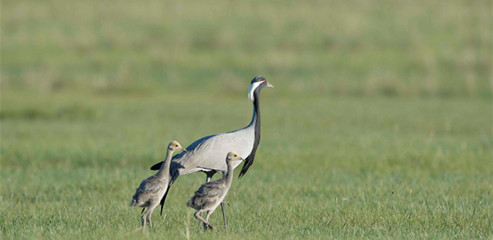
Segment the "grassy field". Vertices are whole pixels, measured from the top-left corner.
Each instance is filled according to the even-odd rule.
[[[487,1],[383,1],[223,1],[212,2],[192,1],[169,2],[155,1],[95,1],[73,2],[51,0],[47,1],[2,1],[1,12],[0,207],[0,239],[163,239],[205,238],[210,239],[466,239],[493,239],[493,124],[491,3]],[[166,144],[174,138],[186,146],[201,136],[237,129],[249,123],[253,108],[246,98],[249,81],[255,75],[264,75],[277,88],[263,90],[261,96],[262,138],[255,162],[244,178],[235,179],[227,199],[230,231],[222,231],[220,210],[211,217],[219,232],[198,235],[193,211],[184,204],[206,177],[202,174],[182,176],[170,191],[163,217],[153,214],[154,228],[145,233],[134,231],[140,226],[139,209],[127,207],[130,199],[140,181],[152,173],[147,168],[164,157]]]
[[[211,238],[354,238],[485,238],[493,235],[493,211],[492,192],[493,172],[491,134],[491,104],[483,100],[459,99],[397,99],[379,98],[363,101],[357,98],[306,98],[301,102],[296,98],[277,98],[274,89],[263,98],[263,137],[256,163],[243,179],[236,180],[228,197],[231,229],[227,234],[221,232],[205,235]],[[127,207],[129,200],[140,180],[150,174],[147,167],[163,157],[165,145],[173,138],[186,144],[206,134],[235,129],[247,123],[250,117],[251,106],[245,98],[209,98],[205,95],[181,95],[116,97],[101,97],[71,96],[59,99],[54,97],[41,103],[53,109],[37,119],[18,118],[2,120],[2,190],[0,228],[4,239],[13,238],[123,238],[139,225],[139,210]],[[184,204],[205,177],[198,174],[182,177],[171,190],[164,218],[153,216],[157,227],[148,233],[148,238],[184,238],[188,228],[194,238],[196,226],[191,210]],[[28,104],[25,100],[8,97],[11,106],[21,109]],[[219,212],[212,217],[213,224],[221,225]],[[41,102],[31,99],[33,106]]]

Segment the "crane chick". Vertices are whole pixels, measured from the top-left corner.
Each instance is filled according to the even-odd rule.
[[[167,190],[168,185],[170,178],[170,174],[169,169],[172,156],[175,151],[187,151],[176,141],[171,141],[168,146],[166,157],[161,166],[158,172],[154,175],[142,181],[140,185],[136,190],[135,194],[134,194],[130,203],[130,207],[138,207],[147,208],[146,212],[142,216],[142,230],[144,230],[147,222],[152,228],[151,215],[155,208],[159,205],[160,201],[163,197]]]
[[[224,199],[227,194],[230,187],[233,179],[234,161],[240,161],[245,160],[236,153],[234,152],[228,152],[226,159],[227,171],[223,178],[210,182],[201,185],[199,189],[195,193],[193,197],[187,202],[187,206],[193,208],[197,210],[194,215],[197,219],[203,222],[206,231],[208,226],[212,231],[214,228],[209,222],[209,217]],[[205,219],[200,216],[201,213],[207,211]]]

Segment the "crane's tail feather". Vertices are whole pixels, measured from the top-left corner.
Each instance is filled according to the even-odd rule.
[[[245,175],[249,168],[253,163],[255,154],[254,155],[254,152],[246,158],[244,162],[244,164],[240,172],[238,177],[240,178]]]
[[[171,185],[171,183],[169,183],[166,191],[163,197],[160,202],[161,207],[160,211],[160,215],[162,216],[164,204],[168,193]]]
[[[161,162],[157,163],[150,167],[152,168],[149,169],[154,170],[159,170],[160,169],[163,162],[162,160]]]

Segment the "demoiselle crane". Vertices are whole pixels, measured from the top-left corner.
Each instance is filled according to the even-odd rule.
[[[174,183],[179,176],[197,172],[204,172],[206,175],[206,182],[208,182],[217,171],[224,175],[227,169],[227,166],[224,157],[229,151],[234,150],[245,160],[245,162],[240,172],[239,177],[244,176],[254,161],[255,155],[260,141],[261,131],[260,104],[259,100],[260,90],[266,87],[274,88],[264,77],[258,76],[252,79],[248,92],[248,98],[253,104],[253,115],[249,124],[245,127],[235,131],[207,136],[197,140],[191,144],[186,148],[187,152],[180,153],[173,157],[170,170],[171,178],[168,188]],[[221,204],[223,214],[223,218],[225,229],[227,225],[223,201]],[[161,163],[157,163],[150,168],[155,171],[160,168]],[[161,215],[163,207],[168,191],[161,200]],[[235,168],[242,162],[235,162],[232,167]]]

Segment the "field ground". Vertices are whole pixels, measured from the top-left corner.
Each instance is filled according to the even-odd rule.
[[[230,232],[221,231],[220,211],[211,218],[220,231],[199,236],[210,239],[464,239],[493,239],[493,63],[492,4],[490,0],[410,1],[373,0],[317,1],[229,1],[165,1],[159,0],[123,1],[1,0],[0,142],[0,239],[121,239],[140,238],[142,233],[133,231],[139,226],[139,210],[127,206],[139,182],[152,173],[147,168],[163,158],[166,144],[175,138],[185,146],[202,136],[236,129],[249,123],[252,107],[245,97],[249,82],[255,74],[264,76],[277,87],[262,91],[262,141],[254,164],[243,179],[235,179],[229,197]],[[171,189],[163,217],[153,214],[155,228],[144,234],[147,239],[197,239],[196,223],[185,203],[206,177],[202,174],[183,176]]]
[[[493,233],[493,213],[492,190],[493,174],[490,102],[476,99],[373,98],[323,98],[319,97],[289,98],[276,96],[275,89],[263,90],[262,109],[263,119],[262,140],[256,161],[244,178],[236,179],[227,199],[231,206],[227,210],[230,217],[230,230],[226,235],[221,232],[204,235],[208,238],[348,238],[462,238],[491,238]],[[147,167],[163,158],[165,145],[174,138],[186,145],[197,138],[207,134],[233,130],[249,122],[252,107],[245,97],[209,97],[202,95],[95,96],[71,94],[29,97],[10,95],[4,103],[2,126],[1,208],[0,227],[3,239],[35,238],[78,239],[137,237],[142,233],[130,233],[139,226],[139,210],[127,207],[130,198],[141,179],[151,174]],[[148,238],[185,238],[188,229],[192,238],[196,238],[196,223],[185,203],[205,177],[201,174],[183,176],[172,188],[166,205],[164,218],[154,215],[155,228],[147,234]],[[220,211],[212,215],[212,223],[221,226]],[[43,112],[32,111],[35,106],[43,106]]]

